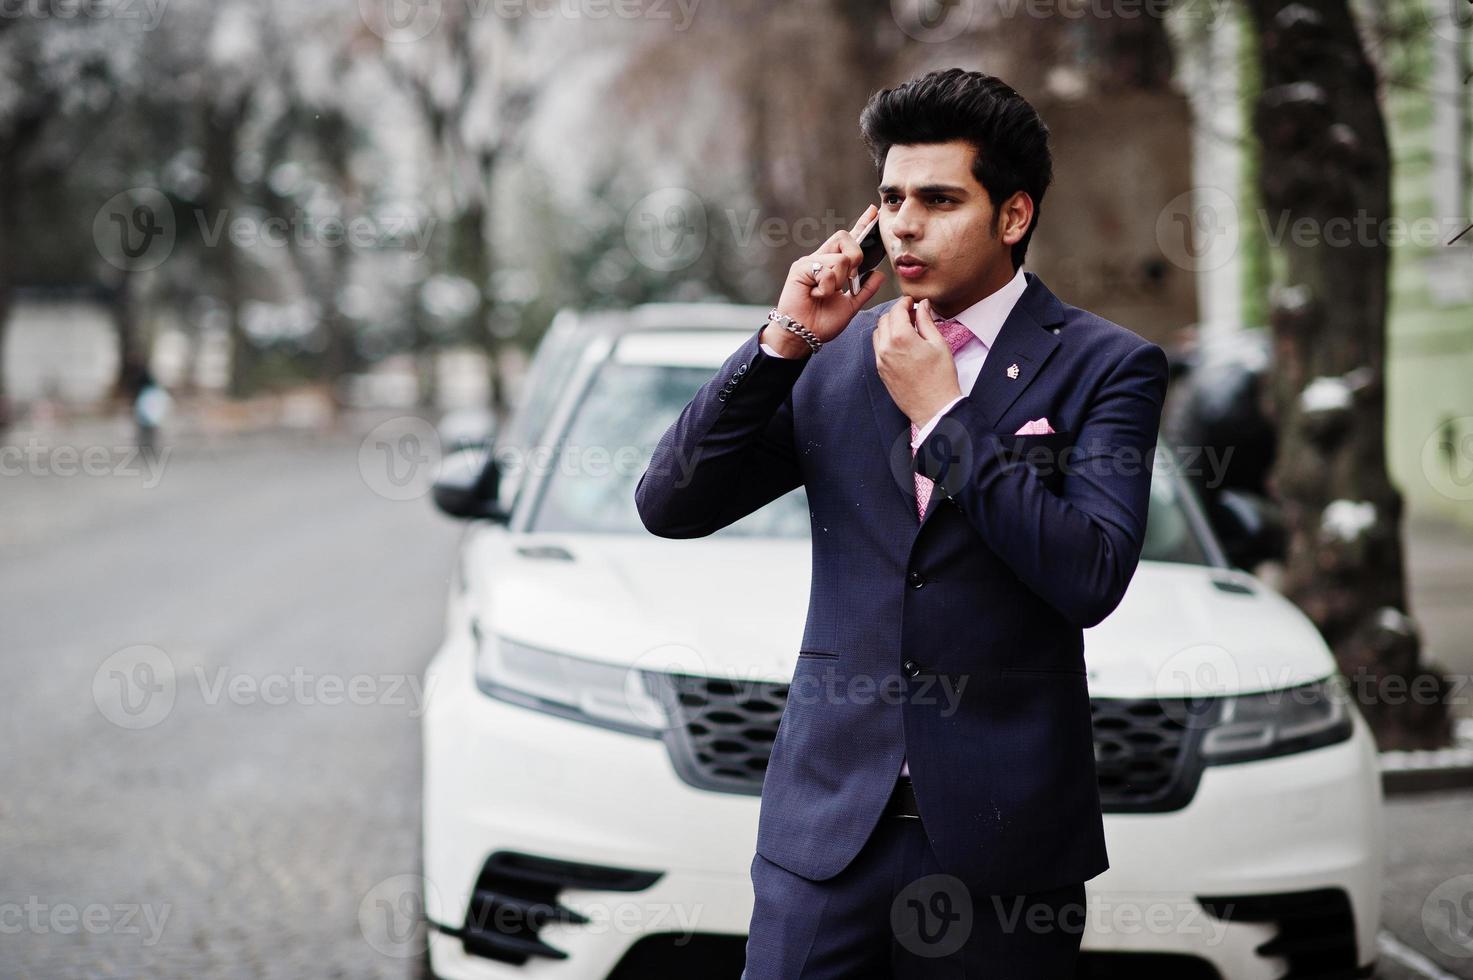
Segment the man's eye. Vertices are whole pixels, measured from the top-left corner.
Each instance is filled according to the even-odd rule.
[[[953,203],[953,199],[947,196],[939,195],[933,195],[929,198],[932,202]],[[898,195],[888,195],[882,198],[882,203],[887,205],[900,199]]]

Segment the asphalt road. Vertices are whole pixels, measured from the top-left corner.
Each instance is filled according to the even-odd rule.
[[[0,475],[0,645],[8,690],[0,725],[0,977],[45,980],[92,977],[401,978],[411,976],[414,941],[395,932],[417,864],[420,672],[436,644],[460,526],[439,516],[424,496],[404,500],[360,454],[361,435],[334,437],[249,437],[220,449],[175,449],[159,471],[128,473],[121,458],[90,476],[51,452],[23,474]],[[1388,875],[1381,978],[1473,977],[1473,958],[1450,955],[1435,943],[1438,885],[1473,871],[1473,792],[1394,800],[1388,807],[1392,866]]]
[[[251,439],[219,451],[175,451],[156,480],[145,473],[4,476],[0,520],[0,613],[7,695],[0,719],[6,749],[0,755],[0,977],[45,980],[76,977],[404,978],[410,944],[385,942],[373,923],[382,899],[402,900],[402,877],[416,870],[419,787],[418,677],[435,647],[460,525],[439,516],[427,499],[391,500],[373,490],[360,469],[358,438],[319,439]]]

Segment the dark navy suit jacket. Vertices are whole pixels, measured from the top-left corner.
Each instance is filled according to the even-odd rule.
[[[1081,632],[1117,607],[1138,564],[1147,517],[1151,473],[1167,379],[1165,351],[1124,327],[1060,301],[1035,274],[1025,273],[1027,285],[990,350],[974,388],[943,417],[911,459],[909,423],[877,375],[871,337],[889,303],[861,311],[841,334],[808,359],[777,359],[761,351],[759,328],[700,390],[659,442],[636,490],[638,511],[650,532],[675,539],[708,535],[802,484],[811,508],[813,550],[809,611],[795,670],[763,785],[757,849],[765,858],[814,881],[843,871],[875,827],[907,754],[922,824],[943,867],[983,894],[1029,893],[1090,879],[1107,868]],[[753,582],[750,593],[732,597],[732,617],[765,594],[796,582]],[[914,470],[937,481],[924,520],[917,519]],[[1022,424],[1044,416],[1053,434],[1014,436]]]

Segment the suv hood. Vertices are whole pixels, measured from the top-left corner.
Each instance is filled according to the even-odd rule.
[[[485,627],[529,645],[610,663],[672,669],[737,679],[783,681],[790,680],[806,621],[811,546],[807,540],[746,539],[730,536],[672,542],[652,537],[617,535],[492,535],[481,537],[468,550],[471,610]],[[1142,561],[1120,606],[1103,622],[1083,632],[1091,694],[1108,698],[1241,693],[1284,687],[1325,677],[1334,669],[1333,657],[1316,629],[1297,608],[1251,575],[1240,571],[1187,564]]]

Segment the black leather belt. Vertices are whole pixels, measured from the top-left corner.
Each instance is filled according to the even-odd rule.
[[[898,780],[884,811],[884,816],[889,817],[919,819],[919,813],[916,801],[911,778],[902,776]]]

